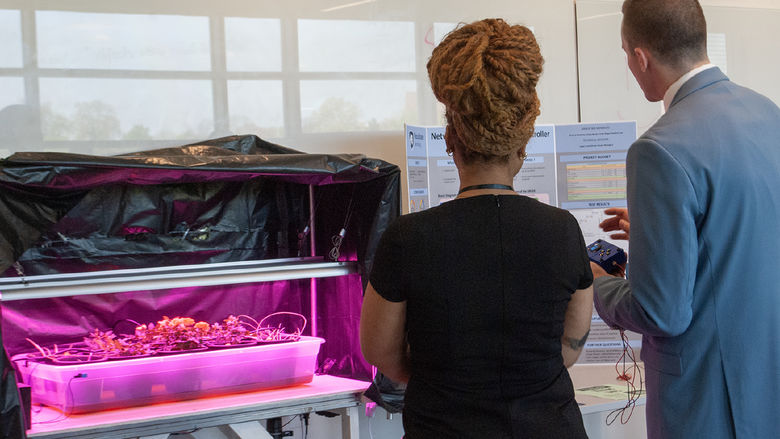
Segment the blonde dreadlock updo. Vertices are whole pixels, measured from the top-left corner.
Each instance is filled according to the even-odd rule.
[[[524,156],[526,145],[533,133],[534,122],[539,113],[539,102],[535,88],[542,70],[543,58],[533,33],[527,27],[518,25],[510,26],[501,19],[485,19],[458,28],[446,36],[434,50],[427,66],[429,76],[434,94],[446,107],[447,126],[445,136],[448,152],[458,149],[463,152],[467,160],[479,157],[487,161],[506,157],[520,149]]]

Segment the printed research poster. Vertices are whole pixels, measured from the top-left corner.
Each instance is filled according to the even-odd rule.
[[[412,213],[424,210],[429,207],[428,182],[428,163],[426,141],[426,128],[409,125],[405,125],[406,141],[407,179],[409,194],[409,212]]]
[[[555,125],[559,206],[571,211],[580,224],[587,245],[598,239],[605,239],[628,251],[628,241],[612,241],[597,225],[607,217],[603,210],[612,207],[626,207],[626,179],[625,162],[628,149],[636,138],[636,121],[625,122]],[[615,363],[623,353],[623,346],[619,331],[610,328],[594,310],[591,322],[591,331],[578,363]],[[641,335],[626,330],[629,345],[634,349],[635,358],[639,358],[641,346]]]
[[[415,212],[439,205],[456,198],[459,187],[459,176],[453,158],[446,153],[446,144],[444,138],[445,126],[416,126],[406,124],[406,148],[408,181],[410,194],[410,212]],[[555,138],[555,125],[537,125],[526,149],[527,157],[520,171],[514,179],[513,186],[518,193],[534,198],[553,206],[557,205]],[[423,171],[423,166],[427,166],[427,170]]]
[[[459,175],[456,167],[453,158],[446,153],[446,144],[444,139],[445,127],[427,127],[425,133],[427,142],[428,160],[428,168],[430,188],[430,206],[433,207],[437,206],[444,202],[454,199],[457,195],[459,187]]]
[[[519,194],[534,198],[546,204],[553,206],[557,205],[556,179],[555,136],[555,125],[535,125],[534,132],[526,148],[526,158],[521,169],[514,179],[513,187]]]
[[[628,149],[636,138],[636,121],[626,122],[558,125],[537,125],[526,150],[527,158],[513,182],[514,189],[519,193],[571,211],[580,224],[587,244],[599,238],[610,240],[597,226],[606,216],[602,211],[608,207],[626,207],[626,185],[625,162]],[[417,212],[453,199],[457,194],[459,179],[452,157],[447,155],[444,139],[444,127],[434,126],[430,127],[406,125],[406,151],[410,206],[410,212]],[[594,311],[591,323],[591,332],[578,363],[613,363],[619,359],[623,349],[619,332],[608,327]],[[627,331],[629,342],[638,358],[641,347],[641,335]],[[628,241],[613,241],[628,252]]]

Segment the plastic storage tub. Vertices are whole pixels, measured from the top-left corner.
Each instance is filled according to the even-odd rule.
[[[24,383],[31,386],[32,402],[56,407],[66,413],[79,413],[159,402],[198,398],[202,396],[290,386],[309,382],[313,379],[319,347],[325,340],[320,338],[303,336],[299,341],[283,343],[178,354],[73,365],[56,365],[34,362],[17,355],[14,360]]]

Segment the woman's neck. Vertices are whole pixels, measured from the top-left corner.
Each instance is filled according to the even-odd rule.
[[[476,165],[459,168],[460,182],[460,192],[456,198],[464,198],[488,194],[507,195],[516,195],[516,192],[512,189],[513,183],[513,178],[504,166],[492,166]],[[463,189],[469,189],[464,192]]]

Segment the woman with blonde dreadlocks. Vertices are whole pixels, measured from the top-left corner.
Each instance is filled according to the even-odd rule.
[[[460,174],[460,192],[456,199],[425,211],[402,216],[385,231],[377,249],[369,283],[365,293],[360,325],[361,345],[365,358],[391,379],[407,384],[402,420],[407,438],[586,438],[567,368],[575,362],[589,333],[592,304],[592,276],[580,228],[571,214],[518,194],[511,188],[513,178],[520,170],[540,107],[535,88],[542,70],[543,59],[532,32],[524,26],[511,26],[499,19],[486,19],[457,28],[436,47],[427,66],[434,94],[446,106],[446,143]]]

